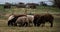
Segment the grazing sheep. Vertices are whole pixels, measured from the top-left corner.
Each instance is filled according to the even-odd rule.
[[[29,26],[33,25],[34,15],[27,15],[27,17],[29,20]]]
[[[16,24],[18,24],[20,26],[31,26],[32,23],[33,25],[34,16],[32,15],[26,15],[28,16],[19,17],[16,22]]]
[[[14,25],[16,21],[19,17],[25,16],[27,15],[11,15],[8,19],[8,26],[11,26],[9,25],[14,26],[12,25],[16,26]]]
[[[8,19],[8,26],[11,25],[13,26],[13,23],[14,15],[11,15]]]
[[[19,17],[16,22],[17,25],[20,26],[28,26],[28,22],[29,22],[28,18],[25,16],[21,16],[23,17]]]
[[[34,22],[33,20],[34,26],[40,26],[42,23],[44,27],[44,25],[47,21],[48,22],[52,25],[50,26],[53,27],[53,23],[54,17],[50,14],[41,15],[37,14],[38,15],[34,15]]]

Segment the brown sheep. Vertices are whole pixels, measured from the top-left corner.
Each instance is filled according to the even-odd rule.
[[[50,26],[53,27],[53,23],[54,17],[50,14],[46,14],[42,15],[36,14],[38,15],[34,15],[34,22],[33,20],[34,26],[40,26],[40,24],[46,24],[44,23],[48,22],[52,25]]]

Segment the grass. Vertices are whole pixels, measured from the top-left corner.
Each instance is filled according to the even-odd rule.
[[[60,9],[55,7],[51,7],[45,6],[38,6],[35,10],[33,9],[28,9],[28,11],[26,12],[31,13],[46,13],[48,11],[50,13],[60,13]],[[3,6],[0,6],[1,8],[0,7],[0,12],[5,13],[3,14],[7,13],[5,14],[9,13],[13,13],[13,12],[18,14],[23,13],[24,13],[24,10],[20,8],[13,7],[9,9],[4,9]]]
[[[38,27],[33,27],[35,26],[31,27],[8,27],[7,24],[7,20],[0,20],[0,32],[59,32],[60,30],[60,19],[59,21],[60,17],[60,16],[58,17],[59,16],[54,16],[55,19],[54,20],[53,25],[55,25],[51,28],[49,23],[47,23],[46,22],[45,27],[40,27],[42,26]]]
[[[0,15],[0,32],[59,32],[60,30],[60,16],[58,16],[54,15],[54,18],[53,27],[51,28],[49,23],[47,23],[46,22],[45,27],[40,27],[42,26],[38,27],[33,27],[35,26],[31,27],[8,27],[7,24],[8,21],[7,20],[8,17],[4,15],[14,13],[19,14],[24,13],[24,10],[20,8],[15,8],[7,9],[3,9],[3,6],[0,6],[1,8],[0,7],[0,11],[2,15],[1,17]],[[48,12],[52,14],[59,13],[60,13],[60,9],[54,7],[50,7],[38,6],[40,7],[36,7],[38,8],[34,10],[35,9],[28,9],[28,13],[31,13],[29,12],[34,13],[46,13],[48,9]]]

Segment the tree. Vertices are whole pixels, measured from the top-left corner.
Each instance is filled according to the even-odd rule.
[[[36,9],[37,7],[38,5],[39,7],[39,4],[33,3],[27,3],[26,6],[28,8]]]
[[[7,2],[6,2],[4,6],[4,8],[11,8],[11,4]]]
[[[59,7],[60,9],[60,0],[54,0],[55,6]]]
[[[41,3],[40,1],[40,5],[44,6],[48,6],[47,5],[46,3],[42,1]]]
[[[25,8],[25,4],[21,2],[16,5],[18,8]]]

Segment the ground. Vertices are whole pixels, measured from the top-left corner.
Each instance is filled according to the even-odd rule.
[[[31,27],[8,27],[7,24],[7,20],[0,20],[0,32],[59,32],[60,30],[60,16],[55,16],[54,22],[53,23],[53,27],[51,28],[49,23],[47,23],[46,22],[45,27],[40,27],[42,26],[38,27],[33,27],[35,26]]]
[[[60,11],[59,11],[60,9],[52,7],[54,8],[50,7],[50,8],[46,7],[44,8],[44,7],[38,7],[36,10],[33,11],[33,9],[31,11],[28,11],[28,13],[31,12],[31,13],[45,13],[46,12],[46,10],[49,10],[49,13],[52,14],[54,16],[53,27],[51,29],[50,24],[48,23],[45,24],[45,27],[41,27],[41,26],[40,27],[35,27],[33,26],[33,27],[8,27],[7,23],[8,22],[7,19],[9,18],[7,16],[3,16],[7,14],[7,15],[13,12],[19,14],[25,11],[23,11],[23,8],[21,12],[21,8],[18,9],[18,8],[14,8],[15,10],[12,9],[12,8],[11,9],[2,9],[2,7],[0,8],[0,12],[4,12],[2,13],[4,15],[0,16],[0,32],[59,32],[60,31],[60,14],[59,13],[60,13]],[[59,14],[59,15],[55,15],[55,14]],[[3,13],[6,13],[6,14]],[[34,12],[35,11],[35,12]]]

